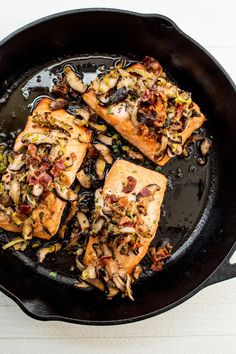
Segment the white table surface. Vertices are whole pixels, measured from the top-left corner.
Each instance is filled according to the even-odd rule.
[[[56,322],[40,322],[26,316],[13,301],[0,293],[0,354],[47,354],[51,353],[64,354],[84,353],[119,354],[127,353],[194,354],[222,354],[236,354],[236,278],[209,287],[178,307],[157,317],[136,323],[127,325],[103,327],[92,327]],[[87,7],[111,7],[131,10],[146,13],[160,13],[172,18],[179,26],[183,30],[209,50],[224,67],[236,82],[236,27],[235,22],[236,4],[235,0],[220,1],[216,0],[175,1],[167,0],[160,1],[143,0],[145,1],[111,0],[96,1],[88,0],[42,0],[38,1],[26,0],[2,0],[0,15],[0,40],[21,26],[39,18],[54,13],[71,9]]]

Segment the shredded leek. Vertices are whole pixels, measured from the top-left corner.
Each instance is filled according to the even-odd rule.
[[[2,247],[3,250],[5,250],[19,243],[26,243],[26,242],[22,237],[19,237],[15,238],[3,246]]]

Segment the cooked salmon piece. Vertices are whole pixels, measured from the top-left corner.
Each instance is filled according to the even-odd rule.
[[[92,82],[90,90],[83,94],[83,98],[90,108],[94,111],[109,124],[129,142],[137,148],[147,157],[154,162],[161,166],[165,165],[172,157],[182,154],[184,144],[194,131],[201,127],[205,120],[205,116],[202,114],[198,105],[192,101],[190,94],[180,89],[166,78],[166,75],[158,62],[152,58],[146,57],[142,63],[137,63],[126,69],[117,68],[112,70],[108,73]]]
[[[166,178],[159,173],[123,160],[116,160],[106,178],[104,186],[101,192],[97,191],[95,202],[94,223],[92,229],[96,230],[98,224],[103,220],[104,222],[103,226],[99,232],[92,234],[89,239],[84,258],[84,264],[88,267],[82,274],[82,279],[104,290],[104,281],[108,289],[113,291],[113,294],[117,290],[118,282],[126,284],[132,279],[135,269],[146,254],[151,242],[155,236],[157,230],[160,217],[160,211],[163,200],[166,187]],[[89,275],[94,266],[97,274],[105,274],[104,277],[96,278],[94,283],[94,279],[89,279]],[[121,285],[118,290],[124,292],[129,291],[126,285]]]
[[[69,189],[75,179],[76,174],[82,163],[86,153],[88,144],[92,138],[92,134],[90,130],[76,125],[76,118],[68,113],[63,109],[51,110],[50,105],[51,100],[43,97],[37,105],[28,119],[24,130],[17,136],[14,147],[16,157],[23,153],[25,159],[32,159],[32,166],[29,164],[28,168],[32,176],[28,178],[27,183],[32,183],[32,189],[35,183],[38,189],[45,187],[43,194],[39,197],[38,204],[34,207],[30,216],[33,229],[32,235],[40,238],[49,239],[57,233],[63,212],[67,201],[60,199],[52,188],[48,188],[47,183],[54,183],[57,179],[61,194]],[[24,231],[25,223],[21,223],[18,217],[16,223],[8,208],[2,210],[0,216],[0,227],[6,230],[14,232],[20,232]],[[53,146],[48,156],[43,156],[39,163],[38,171],[34,170],[34,165],[38,158],[37,151],[38,146]],[[9,174],[14,175],[19,186],[19,173],[11,171],[9,165],[4,178]],[[17,206],[20,211],[28,206],[23,205]],[[40,139],[43,139],[50,144],[40,144]],[[28,150],[24,153],[26,146]],[[46,170],[50,167],[51,170]]]

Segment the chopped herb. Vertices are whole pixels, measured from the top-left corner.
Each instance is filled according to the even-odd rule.
[[[119,148],[118,145],[113,145],[113,151],[116,152],[114,153],[119,152]]]
[[[50,277],[55,278],[56,278],[58,274],[56,273],[58,272],[54,272],[52,270],[49,274]]]
[[[156,172],[160,172],[161,171],[161,167],[159,166],[158,165],[155,169]]]
[[[121,182],[122,186],[125,186],[125,184],[122,180]]]
[[[154,219],[153,224],[157,224],[157,220],[155,220]]]

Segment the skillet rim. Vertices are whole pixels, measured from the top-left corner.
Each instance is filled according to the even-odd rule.
[[[0,284],[0,290],[14,301],[26,314],[35,319],[45,321],[60,321],[88,325],[117,325],[135,322],[153,317],[173,308],[189,299],[190,298],[206,286],[212,284],[209,281],[212,277],[222,266],[232,253],[236,245],[236,240],[233,245],[221,263],[216,268],[202,283],[187,294],[173,303],[162,308],[142,315],[135,316],[128,319],[96,321],[94,320],[84,320],[67,317],[59,315],[40,315],[36,312],[31,311],[24,302],[10,291]],[[1,52],[1,47],[9,42],[20,33],[50,20],[65,16],[72,14],[83,13],[88,13],[99,12],[123,14],[129,15],[141,18],[155,18],[163,20],[170,24],[179,34],[190,42],[213,61],[213,62],[228,81],[234,91],[236,91],[236,85],[230,76],[220,63],[215,59],[213,55],[206,50],[203,46],[193,39],[178,27],[175,22],[168,17],[164,15],[152,13],[140,13],[132,11],[113,8],[108,8],[88,8],[76,9],[55,13],[35,20],[19,28],[8,35],[0,41],[0,50]]]

